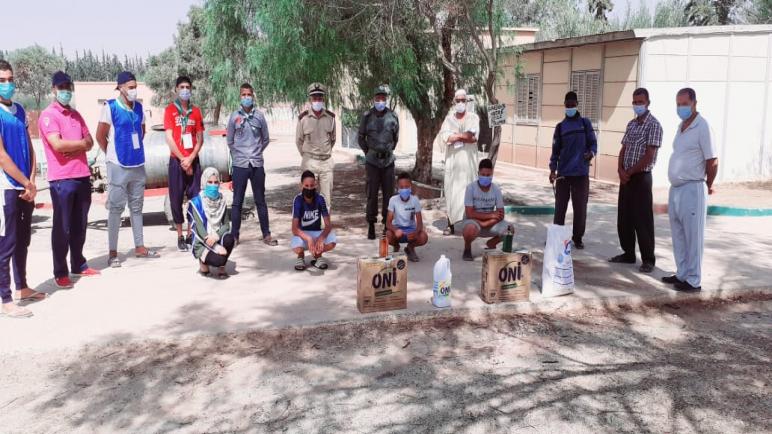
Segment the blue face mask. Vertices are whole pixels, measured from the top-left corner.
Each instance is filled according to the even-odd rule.
[[[491,185],[492,181],[492,176],[479,176],[478,183],[479,181],[480,186],[484,187],[488,187]]]
[[[641,116],[646,113],[647,109],[645,105],[633,105],[633,110],[636,115],[637,116]]]
[[[407,201],[410,197],[412,193],[412,190],[409,188],[405,189],[399,189],[398,192],[400,197],[403,201]]]
[[[204,192],[207,197],[211,199],[215,199],[219,198],[220,195],[219,190],[219,185],[215,184],[207,184],[204,189]]]
[[[692,114],[692,110],[691,106],[678,106],[677,109],[677,113],[680,119],[685,120],[689,118]]]
[[[60,104],[64,106],[68,106],[70,104],[72,97],[72,91],[68,90],[57,90],[56,93],[56,99]]]
[[[253,98],[249,96],[246,96],[241,98],[240,102],[243,107],[248,108],[252,107],[253,103]]]
[[[378,111],[383,111],[386,107],[386,102],[384,101],[375,101],[374,104],[374,108]]]
[[[0,95],[3,99],[10,100],[13,96],[15,92],[15,87],[16,89],[15,83],[11,82],[7,82],[5,83],[0,83]]]
[[[179,98],[183,101],[189,101],[193,92],[189,89],[180,89],[178,93]]]
[[[573,107],[574,108],[565,108],[565,113],[567,117],[571,117],[575,116],[577,112],[577,108]]]

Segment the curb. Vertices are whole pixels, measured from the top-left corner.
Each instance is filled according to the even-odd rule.
[[[358,318],[330,321],[323,321],[294,326],[267,328],[266,331],[294,329],[299,330],[330,326],[361,325],[380,323],[403,323],[439,319],[461,319],[475,321],[481,321],[492,317],[506,315],[543,315],[591,310],[615,311],[638,307],[660,307],[668,304],[741,299],[751,302],[772,300],[772,287],[716,290],[697,293],[680,293],[675,291],[651,296],[640,296],[636,295],[586,299],[568,296],[562,296],[546,299],[537,303],[528,301],[493,304],[471,308],[454,308],[417,312],[392,311],[363,314]]]
[[[772,216],[772,209],[768,208],[744,208],[714,205],[707,207],[707,215],[712,216],[741,217],[761,217]],[[514,213],[524,215],[554,215],[555,210],[554,206],[544,205],[535,205],[531,206],[519,205],[508,205],[504,207],[506,213]],[[594,205],[589,205],[588,210],[607,211],[611,211],[616,210],[616,206],[608,204],[598,204]],[[654,204],[653,207],[654,214],[659,215],[668,213],[668,204]]]

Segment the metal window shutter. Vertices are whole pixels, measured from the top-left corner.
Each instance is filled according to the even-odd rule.
[[[593,125],[596,127],[599,121],[600,109],[600,71],[587,71],[585,77],[585,117],[591,120]]]
[[[523,77],[522,79],[518,80],[517,85],[517,116],[519,120],[523,120],[527,119],[528,115],[527,109],[528,105],[528,93],[529,85],[530,81],[528,77]]]
[[[540,89],[540,79],[539,75],[534,75],[529,78],[529,100],[528,113],[529,119],[534,120],[538,120],[539,89]]]

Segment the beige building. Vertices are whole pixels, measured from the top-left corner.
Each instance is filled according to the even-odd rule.
[[[654,184],[667,185],[667,164],[679,119],[675,115],[675,95],[678,89],[688,86],[696,89],[699,109],[712,127],[721,162],[718,180],[723,182],[772,178],[772,26],[718,26],[663,29],[640,29],[520,45],[520,55],[512,51],[503,55],[503,80],[497,90],[500,101],[507,104],[507,122],[503,127],[499,161],[547,169],[555,125],[563,119],[563,101],[565,93],[570,90],[578,92],[580,113],[591,120],[598,136],[599,155],[591,170],[591,177],[613,181],[617,180],[617,158],[626,125],[633,117],[631,105],[633,89],[646,86],[651,96],[651,111],[663,125],[663,143],[654,173]],[[520,62],[521,76],[516,78],[516,65]]]
[[[119,93],[115,90],[116,86],[115,82],[75,82],[72,105],[83,117],[89,129],[94,136],[97,126],[104,102],[117,97]],[[152,99],[155,94],[144,82],[138,82],[138,100],[143,106],[146,118],[146,123],[148,127],[157,124],[163,124],[163,113],[164,107],[156,107],[151,104]]]

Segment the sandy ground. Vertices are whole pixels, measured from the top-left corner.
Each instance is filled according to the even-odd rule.
[[[739,302],[698,301],[680,296],[658,280],[673,270],[667,216],[656,216],[658,267],[652,275],[640,275],[634,267],[607,264],[606,259],[618,252],[613,186],[595,185],[592,202],[606,205],[591,208],[585,250],[574,252],[577,291],[570,296],[548,299],[539,294],[541,251],[550,217],[509,215],[518,228],[515,245],[534,251],[531,301],[488,306],[479,299],[481,261],[461,262],[461,239],[440,235],[444,226],[441,199],[425,199],[425,216],[431,243],[419,251],[423,262],[409,265],[408,310],[395,313],[359,314],[356,308],[356,257],[377,252],[376,242],[366,240],[363,210],[364,172],[351,154],[337,153],[333,214],[340,242],[329,270],[297,273],[289,249],[291,201],[297,191],[299,160],[290,139],[280,137],[266,152],[271,227],[281,246],[271,248],[261,243],[253,211],[242,225],[242,244],[235,250],[228,267],[232,277],[224,282],[197,276],[191,254],[177,252],[163,212],[163,196],[145,199],[145,241],[163,255],[158,261],[133,259],[130,228],[122,228],[119,249],[126,260],[122,269],[106,269],[106,214],[101,196],[95,194],[85,254],[103,276],[81,279],[72,290],[56,290],[52,282],[50,248],[51,210],[35,210],[28,281],[50,298],[29,306],[36,316],[26,320],[0,319],[0,359],[5,373],[0,379],[0,432],[530,432],[762,432],[770,430],[770,346],[772,259],[772,218],[709,217],[706,237],[703,298],[741,297]],[[553,194],[540,171],[511,167],[496,173],[511,204],[541,204]],[[452,258],[454,309],[439,312],[430,305],[431,266],[442,253]],[[620,310],[614,306],[656,302],[657,307]]]
[[[339,433],[756,433],[772,431],[772,359],[772,296],[757,300],[681,303],[638,309],[606,309],[554,315],[498,315],[478,320],[454,317],[399,322],[377,321],[357,324],[235,333],[178,340],[157,340],[89,346],[79,350],[40,353],[31,357],[0,355],[3,370],[0,431],[7,433],[52,432],[97,433],[127,432],[160,433],[248,432]]]

